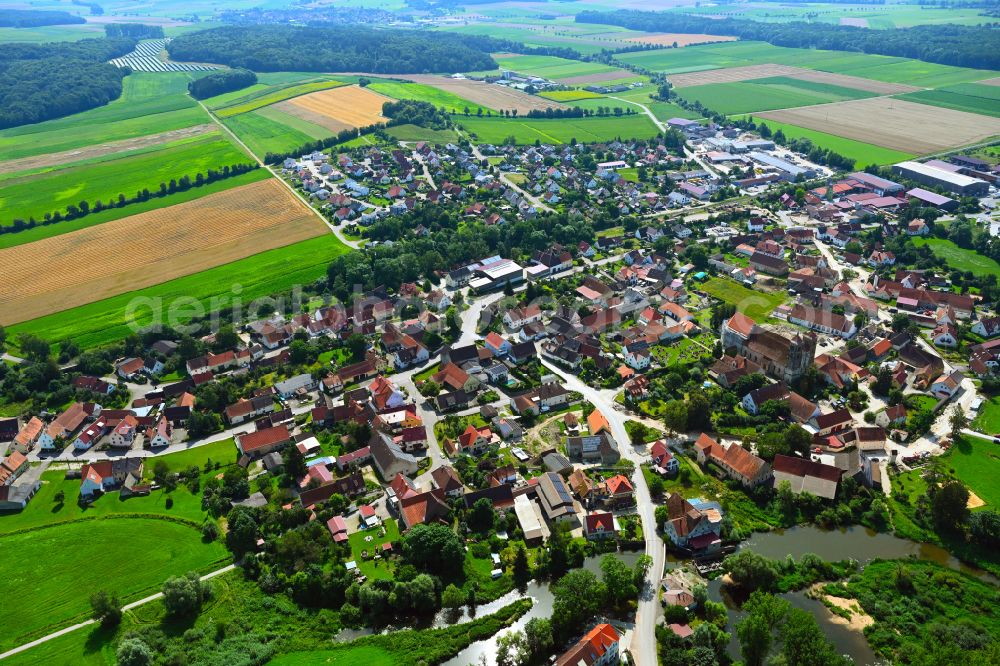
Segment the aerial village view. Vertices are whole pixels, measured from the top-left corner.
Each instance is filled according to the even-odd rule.
[[[1000,661],[1000,7],[998,0],[373,0],[261,1],[0,0],[0,579],[0,665],[191,666],[996,666]]]

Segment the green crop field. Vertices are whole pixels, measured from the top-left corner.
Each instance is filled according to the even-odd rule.
[[[32,242],[53,236],[64,234],[98,224],[119,219],[140,213],[189,201],[221,191],[269,178],[271,174],[265,169],[258,169],[250,172],[166,196],[135,203],[122,208],[107,209],[70,221],[65,221],[54,224],[40,226],[16,233],[0,234],[0,249]]]
[[[331,135],[331,131],[272,108],[263,108],[258,110],[226,118],[222,122],[231,130],[257,155],[262,157],[268,152],[284,153],[315,139],[324,138]],[[304,131],[307,125],[314,129],[308,132]]]
[[[125,78],[122,97],[108,105],[66,117],[0,131],[0,161],[67,150],[100,143],[149,135],[210,122],[210,118],[186,93],[187,83],[193,79],[191,73],[181,72],[164,73],[135,73]]]
[[[7,594],[0,608],[0,621],[6,629],[0,640],[0,649],[13,647],[42,634],[82,619],[90,613],[89,597],[95,591],[104,589],[118,592],[125,601],[156,592],[167,578],[192,570],[205,570],[223,563],[228,554],[220,542],[204,544],[196,527],[164,519],[122,518],[80,521],[4,536],[0,540],[4,552],[18,554],[0,559],[0,574],[18,594]]]
[[[510,136],[514,136],[518,143],[527,144],[537,141],[548,144],[568,143],[573,138],[580,142],[601,142],[615,139],[648,138],[658,134],[658,130],[646,114],[629,116],[552,119],[515,119],[454,117],[455,122],[476,135],[481,142],[500,143]]]
[[[977,25],[989,20],[978,7],[964,8],[909,4],[881,4],[817,3],[797,4],[773,2],[749,4],[728,2],[719,4],[706,4],[702,6],[684,6],[670,10],[693,14],[710,14],[714,16],[731,16],[763,22],[781,23],[793,21],[810,21],[838,24],[841,18],[866,19],[870,28],[887,29],[910,27],[920,25],[952,24]]]
[[[928,245],[936,255],[944,259],[952,269],[963,271],[968,271],[978,275],[992,274],[1000,277],[1000,263],[973,250],[961,248],[951,241],[946,239],[914,237],[913,241],[916,246]]]
[[[1000,86],[995,86],[972,83],[964,83],[935,90],[920,91],[897,96],[902,99],[951,109],[1000,117]]]
[[[900,83],[923,87],[937,87],[984,79],[997,76],[996,72],[929,63],[905,58],[814,49],[802,49],[773,46],[764,42],[739,41],[688,47],[681,49],[663,49],[620,54],[615,56],[620,60],[653,70],[676,74],[703,70],[773,63],[844,74],[888,82]]]
[[[215,114],[221,118],[226,118],[258,109],[292,98],[318,91],[340,87],[347,84],[335,80],[326,79],[311,82],[291,84],[281,87],[255,91],[231,101],[222,106],[212,107]]]
[[[797,107],[871,97],[875,94],[843,87],[798,80],[786,77],[772,77],[752,81],[712,84],[678,89],[677,94],[686,100],[699,102],[705,107],[726,115]]]
[[[193,179],[197,173],[224,166],[250,162],[250,158],[219,133],[209,133],[195,138],[164,144],[158,150],[92,165],[72,166],[54,172],[9,179],[0,184],[0,206],[6,213],[0,224],[10,224],[14,217],[42,219],[46,212],[64,211],[68,205],[86,201],[92,205],[96,200],[107,202],[123,194],[131,196],[141,189],[157,190],[162,183],[188,175]]]
[[[133,299],[142,299],[151,306],[161,306],[165,314],[172,303],[193,298],[205,306],[214,297],[224,305],[231,305],[238,298],[244,306],[254,299],[274,294],[283,294],[298,284],[308,284],[325,275],[328,264],[336,256],[349,250],[331,234],[325,235],[261,253],[247,258],[153,286],[6,327],[12,339],[20,332],[29,332],[50,340],[72,339],[83,348],[91,348],[116,342],[131,332],[126,311]],[[150,307],[144,307],[135,313],[139,325],[147,326],[154,316]],[[238,296],[234,296],[235,287],[240,287]]]
[[[476,104],[447,91],[423,84],[404,82],[377,80],[367,86],[373,91],[395,99],[408,99],[430,103],[439,108],[443,108],[452,113],[460,113],[467,107],[474,113],[479,107],[485,111],[496,111],[494,109]]]
[[[496,59],[501,68],[555,80],[587,75],[608,73],[620,71],[616,68],[598,63],[572,60],[551,56],[514,56],[514,57]]]
[[[726,278],[713,277],[697,287],[710,295],[736,307],[738,311],[743,313],[761,324],[771,317],[771,312],[786,300],[785,294],[779,292],[775,293],[764,292],[750,289]]]
[[[598,93],[580,89],[573,90],[558,90],[540,93],[539,96],[551,100],[561,102],[567,102],[584,100],[589,99],[602,99],[605,97]]]
[[[405,124],[391,127],[386,130],[390,135],[401,141],[429,141],[442,144],[457,141],[458,137],[453,129],[436,130],[411,124]],[[359,137],[353,141],[359,141],[368,137]],[[349,145],[350,141],[343,146]]]
[[[890,164],[905,160],[912,159],[915,155],[830,134],[768,119],[755,118],[756,123],[764,122],[773,131],[780,129],[788,138],[803,138],[808,139],[817,145],[855,160],[857,166],[866,166],[872,164]]]

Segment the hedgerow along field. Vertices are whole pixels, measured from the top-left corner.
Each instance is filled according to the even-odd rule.
[[[75,231],[96,225],[153,210],[183,203],[229,189],[269,178],[271,174],[266,169],[257,169],[237,176],[207,184],[200,187],[177,192],[168,196],[135,203],[122,208],[106,209],[74,220],[39,226],[16,233],[0,234],[0,249],[8,248]]]
[[[55,172],[4,179],[0,184],[0,207],[5,213],[0,225],[11,225],[14,217],[42,220],[45,214],[57,211],[65,212],[67,206],[86,201],[92,208],[97,199],[105,203],[118,199],[119,194],[131,197],[144,188],[156,192],[161,184],[188,176],[194,181],[196,174],[236,164],[249,164],[253,160],[218,131],[193,138],[164,144],[156,150],[92,165],[68,166]]]
[[[67,150],[96,144],[148,135],[210,122],[210,118],[186,93],[188,82],[203,74],[195,72],[170,72],[166,73],[133,73],[124,79],[122,96],[108,105],[66,117],[0,131],[0,161]]]
[[[278,180],[268,179],[187,202],[0,251],[0,263],[8,274],[0,288],[0,299],[8,305],[0,314],[0,323],[13,324],[152,285],[248,257],[257,253],[329,233],[324,223]],[[31,268],[44,265],[47,270],[39,273]]]
[[[844,156],[855,160],[855,167],[864,167],[872,164],[885,165],[913,158],[914,154],[895,150],[834,135],[790,124],[753,116],[756,122],[764,122],[773,131],[781,130],[788,138],[803,138],[808,139],[816,145],[833,151]]]
[[[520,118],[516,119],[463,117],[455,116],[453,120],[475,135],[480,142],[491,143],[500,143],[512,135],[519,144],[532,144],[536,141],[557,145],[568,143],[574,138],[579,142],[602,142],[617,139],[643,139],[655,136],[660,132],[646,114],[625,116],[549,119]]]
[[[223,566],[229,555],[221,542],[203,543],[198,524],[153,518],[108,518],[77,521],[0,537],[0,546],[5,552],[19,555],[0,559],[0,574],[16,590],[31,590],[31,594],[8,594],[0,608],[0,622],[6,629],[0,640],[0,650],[5,650],[85,618],[90,614],[89,598],[92,593],[104,589],[117,592],[127,602],[156,592],[167,578],[192,570],[206,571]],[[115,496],[103,499],[118,501]]]
[[[125,313],[131,300],[140,297],[168,304],[181,299],[194,299],[205,307],[215,298],[225,306],[233,304],[238,298],[243,305],[254,299],[274,294],[283,295],[297,285],[310,284],[325,275],[328,266],[334,257],[349,251],[333,234],[327,233],[321,236],[257,254],[247,258],[156,285],[7,327],[10,340],[23,331],[51,340],[73,339],[84,350],[117,342],[132,332]],[[148,311],[138,313],[138,323],[146,327],[153,317]],[[233,291],[235,286],[241,287],[237,296]]]

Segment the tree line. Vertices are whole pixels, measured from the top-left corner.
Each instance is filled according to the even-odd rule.
[[[135,41],[130,39],[88,39],[75,42],[35,44],[0,44],[0,128],[4,128],[43,121],[98,107],[118,98],[122,91],[122,80],[127,72],[108,64],[107,60],[123,55],[134,49]]]
[[[104,25],[105,35],[109,38],[156,39],[160,39],[164,38],[164,32],[162,26],[133,23],[127,24],[121,24],[113,23]]]
[[[555,108],[549,107],[543,110],[537,109],[532,109],[527,113],[527,117],[532,118],[579,118],[593,116],[612,116],[635,115],[636,111],[633,108],[611,107],[600,106],[595,109],[585,109],[577,107],[559,108]]]
[[[443,33],[428,33],[411,30],[377,30],[360,26],[310,26],[260,25],[256,26],[226,26],[193,33],[176,38],[167,46],[171,56],[175,60],[219,63],[259,71],[363,71],[381,73],[418,73],[434,71],[494,70],[497,65],[487,52],[474,46],[460,36]]]
[[[152,190],[144,188],[128,198],[122,192],[115,198],[104,201],[98,199],[92,203],[85,200],[67,206],[65,211],[46,212],[41,222],[32,217],[26,221],[21,218],[15,218],[10,226],[0,226],[0,234],[15,233],[43,226],[76,219],[108,209],[121,208],[131,204],[144,202],[154,198],[164,197],[177,193],[243,174],[259,168],[257,163],[251,164],[237,164],[224,166],[221,170],[210,169],[204,174],[200,172],[193,177],[185,175],[167,182],[161,182],[158,189]]]
[[[225,93],[242,89],[257,83],[257,77],[254,72],[238,68],[229,70],[221,70],[195,80],[188,84],[188,90],[192,97],[199,100]]]
[[[840,50],[911,58],[948,65],[994,69],[1000,68],[1000,32],[994,23],[979,26],[943,25],[924,25],[898,30],[879,30],[823,23],[792,22],[786,23],[768,23],[729,18],[718,20],[698,16],[633,10],[609,12],[583,11],[576,16],[576,22],[614,25],[649,32],[704,33],[736,36],[742,39],[764,41],[777,46],[796,48]]]
[[[445,129],[451,127],[451,119],[443,109],[439,109],[432,103],[407,99],[384,103],[382,109],[382,115],[391,119],[388,125],[392,126],[404,124],[412,124],[433,129]]]
[[[0,9],[0,27],[24,28],[59,25],[82,24],[86,22],[82,17],[76,16],[64,11],[25,10],[20,9]]]

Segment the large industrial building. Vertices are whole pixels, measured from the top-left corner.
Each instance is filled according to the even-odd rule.
[[[921,184],[939,187],[964,196],[982,196],[987,194],[989,190],[989,184],[985,181],[932,165],[913,161],[904,161],[893,166],[894,172]]]

